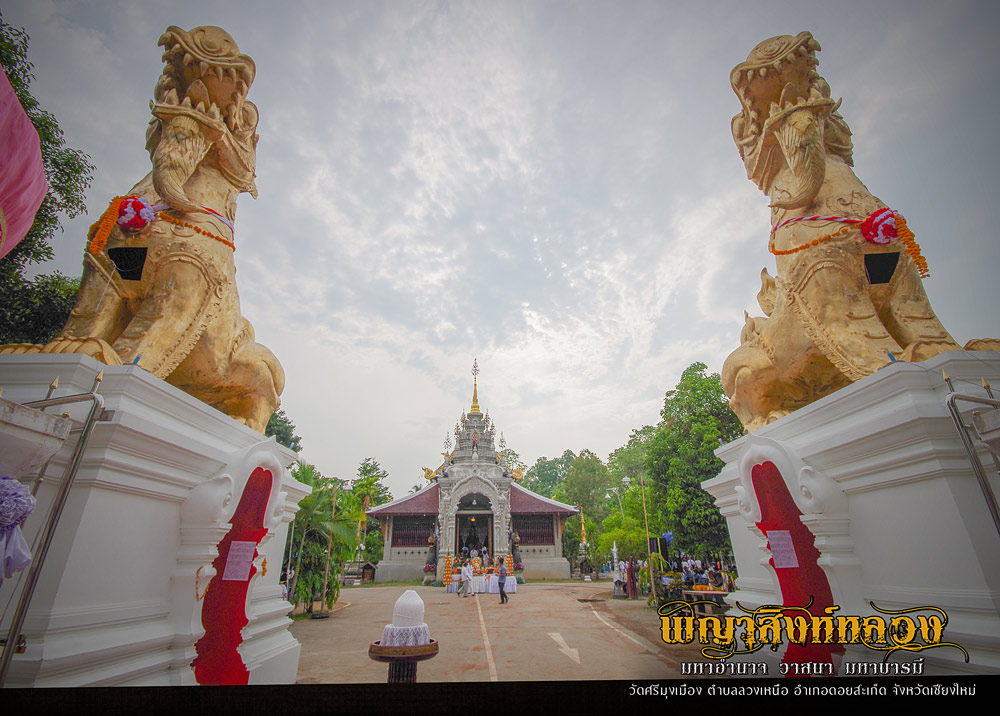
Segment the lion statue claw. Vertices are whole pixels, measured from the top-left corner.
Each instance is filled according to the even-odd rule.
[[[725,361],[721,378],[731,406],[747,430],[755,430],[897,360],[922,361],[946,351],[962,350],[934,314],[921,282],[928,269],[903,218],[870,193],[853,172],[851,131],[838,111],[842,102],[831,99],[829,84],[816,72],[818,44],[809,32],[777,37],[761,42],[731,73],[731,83],[743,107],[732,121],[733,136],[751,180],[771,199],[772,228],[769,246],[777,261],[778,276],[762,271],[758,302],[766,317],[746,316],[740,346]],[[966,349],[996,350],[998,341],[970,341]]]
[[[134,363],[261,433],[278,405],[285,378],[279,362],[267,348],[255,342],[252,326],[241,315],[234,265],[236,199],[241,192],[257,196],[254,182],[257,109],[246,97],[255,74],[254,60],[242,54],[231,36],[218,27],[199,27],[189,32],[171,25],[162,36],[164,69],[155,87],[146,145],[153,168],[124,198],[119,197],[92,230],[78,300],[62,333],[45,346],[7,346],[5,352],[84,353],[108,365]]]

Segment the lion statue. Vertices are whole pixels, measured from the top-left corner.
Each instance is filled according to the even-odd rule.
[[[875,371],[894,360],[922,361],[944,351],[962,350],[936,317],[921,285],[928,268],[903,218],[870,193],[853,172],[851,132],[838,110],[842,102],[831,99],[830,87],[816,71],[818,44],[809,32],[777,37],[761,42],[731,73],[731,84],[743,107],[732,121],[732,133],[751,180],[770,198],[772,231],[769,246],[777,261],[778,277],[763,270],[758,302],[766,317],[746,317],[740,345],[725,361],[721,379],[731,406],[747,430],[756,429]],[[967,349],[996,350],[1000,341],[971,341]]]
[[[257,109],[246,97],[256,71],[252,59],[242,54],[230,34],[217,27],[198,27],[188,33],[172,25],[159,39],[165,67],[155,87],[146,144],[153,170],[124,196],[117,198],[91,230],[78,300],[62,333],[46,346],[5,346],[2,352],[85,353],[108,365],[135,364],[260,432],[279,404],[285,374],[273,353],[255,342],[252,326],[241,315],[235,280],[235,217],[238,194],[245,192],[257,197],[254,181]]]

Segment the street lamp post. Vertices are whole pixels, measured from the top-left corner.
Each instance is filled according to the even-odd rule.
[[[655,578],[655,568],[652,556],[652,551],[649,544],[649,534],[648,515],[645,497],[644,486],[645,488],[644,477],[640,472],[638,479],[642,499],[645,527],[645,537],[648,555],[648,563],[650,571],[650,588],[654,603],[656,602]],[[630,479],[626,476],[623,480],[623,484],[627,489],[631,483]]]

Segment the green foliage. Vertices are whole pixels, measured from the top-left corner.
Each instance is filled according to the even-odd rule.
[[[638,484],[645,476],[646,455],[648,442],[656,432],[656,427],[647,425],[640,429],[634,430],[626,444],[612,452],[608,461],[608,468],[614,484],[619,486],[627,477],[632,484]]]
[[[64,326],[75,303],[81,279],[71,279],[57,272],[52,274],[38,276],[33,280],[0,280],[0,344],[13,343],[44,344],[56,336]],[[5,273],[0,268],[0,278]]]
[[[581,540],[579,515],[574,515],[566,520],[562,538],[563,555],[575,566]],[[588,558],[593,564],[598,553],[595,543],[595,539],[600,531],[600,523],[585,511],[584,516],[588,544],[587,553]]]
[[[602,561],[612,555],[612,548],[617,544],[619,559],[626,559],[631,556],[642,558],[647,552],[647,544],[642,519],[626,515],[623,521],[619,512],[614,511],[603,521],[601,533],[596,542],[597,553],[601,555]]]
[[[527,465],[523,461],[518,453],[514,450],[510,448],[504,448],[502,457],[503,461],[511,471],[521,468],[528,469]]]
[[[571,450],[566,450],[561,457],[550,460],[544,457],[538,458],[533,466],[527,471],[523,483],[524,487],[546,497],[554,498],[555,492],[562,483],[564,478],[576,456]]]
[[[86,212],[85,193],[90,184],[93,171],[89,156],[79,151],[65,147],[64,135],[53,116],[40,108],[29,89],[32,66],[27,58],[28,37],[23,30],[16,29],[0,20],[0,62],[20,102],[39,135],[43,163],[48,184],[48,191],[25,238],[0,261],[0,326],[4,327],[0,342],[45,343],[63,327],[80,283],[57,273],[30,280],[25,274],[27,265],[51,259],[54,253],[50,243],[60,226],[60,216],[74,217]]]
[[[305,602],[309,611],[312,607],[312,596],[321,593],[325,582],[327,608],[331,607],[339,595],[339,579],[344,561],[352,559],[357,546],[356,526],[363,518],[358,497],[344,491],[340,480],[324,477],[313,465],[299,460],[292,472],[297,480],[311,486],[313,491],[300,501],[294,524],[294,541],[292,559],[295,575],[289,588],[294,598]]]
[[[675,390],[667,392],[662,415],[663,421],[647,444],[646,468],[655,488],[658,500],[662,501],[668,528],[675,534],[675,547],[692,553],[730,549],[729,538],[725,523],[711,496],[701,488],[701,483],[718,475],[724,464],[713,454],[721,441],[727,442],[741,436],[743,429],[738,419],[729,408],[718,374],[706,375],[706,365],[696,363],[685,370]]]
[[[376,564],[381,560],[384,552],[384,540],[379,523],[376,519],[375,521],[367,526],[364,537],[363,554],[364,560],[372,562]]]
[[[570,504],[578,505],[583,508],[585,515],[591,516],[598,521],[603,520],[608,511],[606,496],[607,492],[612,485],[611,477],[607,468],[596,454],[588,450],[583,450],[571,464],[563,481],[563,493]]]
[[[362,505],[366,495],[369,500],[368,509],[393,500],[392,496],[384,481],[388,478],[388,474],[373,457],[368,457],[360,465],[357,473],[358,477],[352,483],[352,492]],[[364,559],[377,564],[383,555],[384,541],[381,532],[381,527],[377,519],[367,519],[363,529]]]
[[[384,480],[388,478],[388,474],[373,457],[367,457],[359,466],[356,479],[352,482],[351,489],[354,494],[363,500],[364,496],[369,496],[369,507],[373,507],[393,500],[390,489],[385,485]]]
[[[274,436],[277,442],[297,452],[301,451],[300,437],[294,433],[295,427],[283,410],[279,409],[271,416],[265,429],[265,436]]]

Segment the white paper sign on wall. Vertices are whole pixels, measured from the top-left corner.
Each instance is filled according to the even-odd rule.
[[[256,547],[256,543],[252,541],[232,541],[230,545],[227,559],[222,579],[226,581],[247,581]]]
[[[795,551],[793,541],[789,530],[771,530],[767,534],[775,568],[797,568],[799,565]]]

